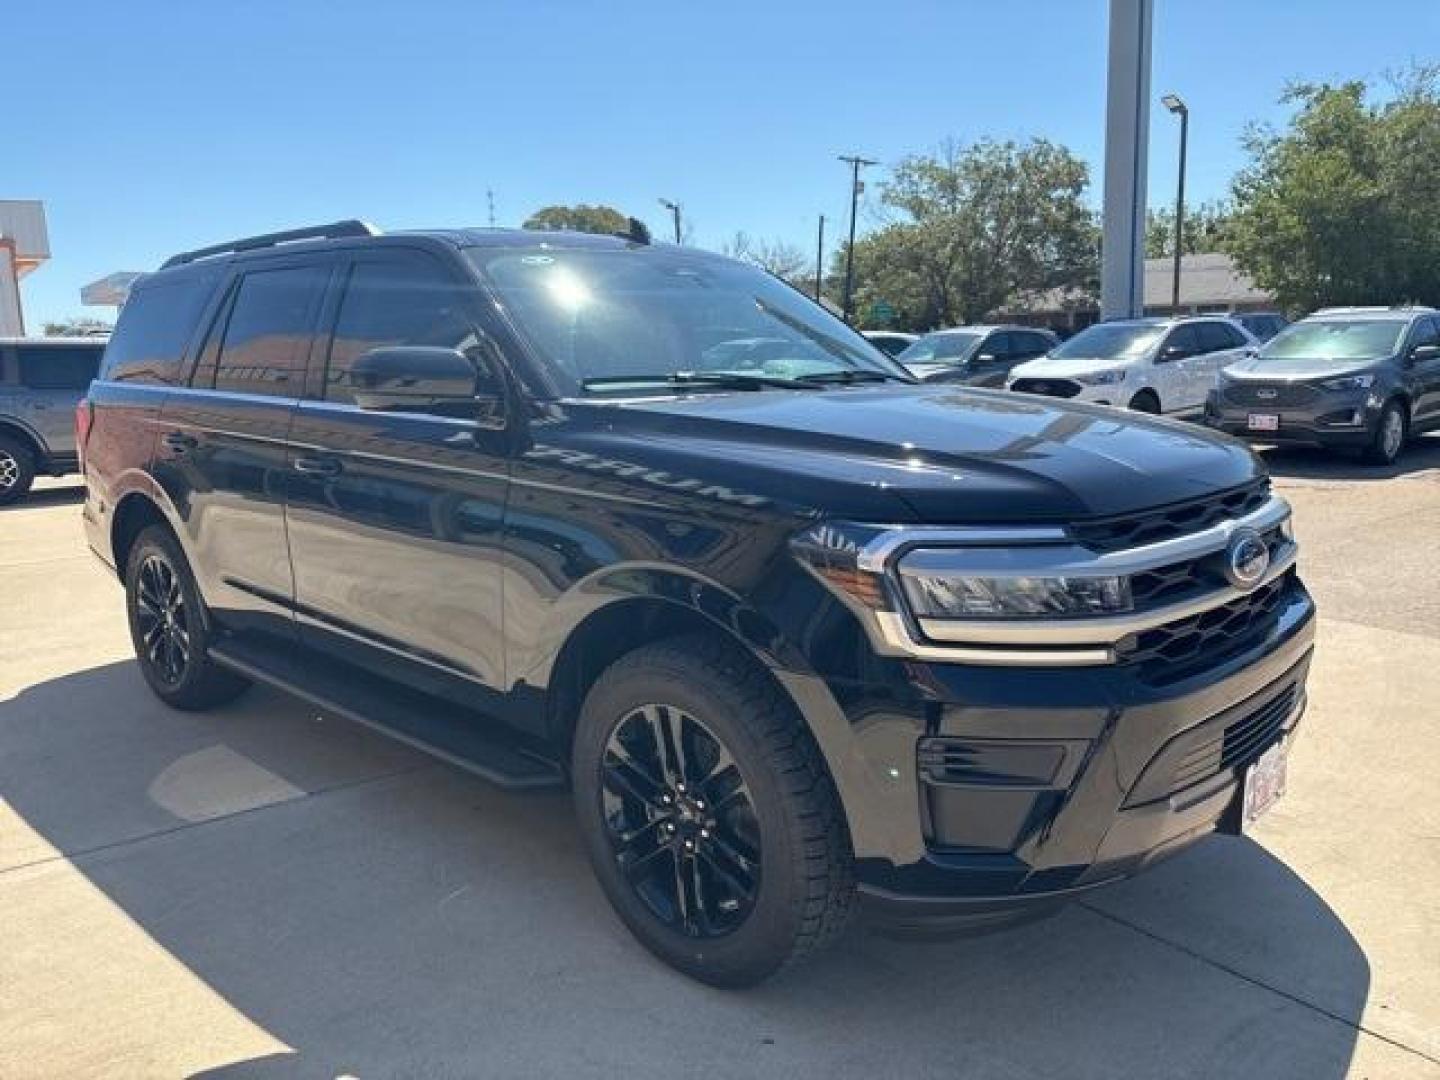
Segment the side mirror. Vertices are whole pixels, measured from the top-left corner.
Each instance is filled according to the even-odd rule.
[[[349,378],[357,407],[365,410],[428,413],[477,420],[487,405],[493,407],[500,394],[499,382],[457,348],[407,345],[375,348],[357,357],[350,370]]]
[[[1410,363],[1416,364],[1440,358],[1440,345],[1432,344],[1420,344],[1411,349],[1408,359]]]
[[[975,363],[982,365],[987,365],[995,363],[997,358],[993,353],[979,353],[975,358]]]

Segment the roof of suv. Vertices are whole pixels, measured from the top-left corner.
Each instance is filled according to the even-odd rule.
[[[1352,320],[1361,319],[1388,320],[1409,320],[1423,316],[1434,314],[1436,309],[1419,305],[1403,307],[1362,306],[1322,308],[1304,317],[1301,321],[1318,321],[1336,319]]]

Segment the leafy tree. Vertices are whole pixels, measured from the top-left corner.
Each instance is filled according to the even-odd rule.
[[[1227,203],[1216,201],[1186,207],[1182,236],[1182,254],[1193,254],[1225,251],[1230,231],[1232,212]],[[1173,257],[1175,215],[1172,207],[1147,210],[1145,252],[1146,258]]]
[[[1308,310],[1327,304],[1387,304],[1405,301],[1440,303],[1440,106],[1436,68],[1418,68],[1397,82],[1390,100],[1374,104],[1364,83],[1300,84],[1290,87],[1281,100],[1297,107],[1285,131],[1253,126],[1244,138],[1250,161],[1233,182],[1235,213],[1228,242],[1239,266],[1289,310]]]
[[[882,301],[897,313],[890,325],[920,329],[971,322],[1052,288],[1079,288],[1092,291],[1098,272],[1098,230],[1082,199],[1088,180],[1088,166],[1065,148],[1041,139],[1022,144],[984,140],[967,146],[950,142],[934,156],[912,156],[901,161],[880,188],[882,207],[889,221],[855,243],[855,311],[859,324],[867,326],[872,307]],[[843,281],[844,244],[837,254],[834,276]]]
[[[43,331],[46,336],[85,336],[101,333],[110,333],[113,329],[113,324],[97,318],[81,316],[73,316],[62,320],[43,323]]]
[[[573,206],[553,205],[538,210],[523,222],[523,228],[537,230],[558,230],[605,234],[627,233],[629,226],[629,218],[614,208],[602,205],[577,204]]]

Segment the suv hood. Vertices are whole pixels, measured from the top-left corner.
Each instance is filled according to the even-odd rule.
[[[1257,458],[1242,444],[1189,425],[1096,406],[946,385],[919,385],[802,392],[746,392],[612,403],[566,401],[562,424],[535,427],[536,452],[576,453],[629,477],[656,470],[667,479],[684,478],[692,492],[709,485],[755,497],[751,504],[869,520],[944,524],[1066,520],[1131,512],[1202,496],[1248,482],[1263,474]]]
[[[1089,357],[1057,358],[1045,356],[1018,365],[1012,369],[1011,377],[1056,378],[1129,367],[1137,362],[1135,358],[1111,358]]]
[[[1332,377],[1371,370],[1385,359],[1381,357],[1362,359],[1304,358],[1269,359],[1258,356],[1248,356],[1224,368],[1225,375],[1251,379],[1297,380]]]

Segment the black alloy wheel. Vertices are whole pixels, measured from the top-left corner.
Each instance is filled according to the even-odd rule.
[[[692,938],[714,938],[733,932],[753,910],[759,890],[761,869],[760,832],[752,794],[731,753],[704,723],[675,705],[645,704],[622,719],[609,737],[601,763],[601,788],[605,821],[615,859],[626,878],[657,920]]]
[[[178,686],[183,678],[191,657],[190,619],[177,571],[162,554],[149,554],[140,564],[136,592],[136,619],[142,650],[141,659],[150,666],[162,682],[169,686]]]

